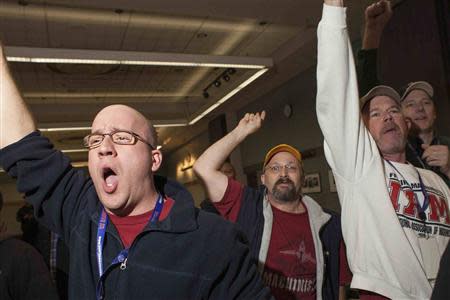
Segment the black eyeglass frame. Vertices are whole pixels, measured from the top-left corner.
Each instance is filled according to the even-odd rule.
[[[88,135],[83,138],[83,146],[88,149],[91,150],[96,148],[100,146],[104,140],[106,136],[110,136],[113,143],[119,145],[134,145],[139,141],[140,141],[148,145],[152,150],[156,150],[156,148],[151,144],[144,139],[139,135],[133,132],[125,130],[118,130],[108,133],[92,133]],[[132,142],[128,144],[129,143],[118,143],[114,140],[113,135],[117,133],[127,133],[131,135],[134,138]],[[101,141],[97,144],[93,146],[89,146],[88,141],[91,136],[102,136]]]

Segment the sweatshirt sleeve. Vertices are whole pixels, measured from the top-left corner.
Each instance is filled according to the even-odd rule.
[[[317,91],[316,108],[319,124],[324,136],[324,148],[326,159],[336,175],[348,181],[356,181],[363,173],[365,168],[371,161],[378,150],[375,143],[366,129],[360,116],[359,100],[357,78],[351,46],[348,36],[346,24],[346,8],[324,5],[322,18],[318,27],[318,55],[317,78]]]
[[[4,148],[0,152],[0,164],[11,177],[17,179],[17,190],[25,195],[25,200],[33,205],[36,219],[52,231],[62,236],[64,240],[70,239],[71,227],[80,220],[79,215],[89,202],[83,195],[89,190],[93,188],[91,181],[86,179],[83,171],[72,168],[69,158],[53,148],[53,146],[48,139],[44,137],[38,132],[33,132],[19,141]],[[89,201],[93,206],[95,201]]]

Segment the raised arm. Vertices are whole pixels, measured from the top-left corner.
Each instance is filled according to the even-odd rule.
[[[350,181],[354,181],[368,169],[363,168],[374,156],[378,151],[376,145],[370,136],[361,119],[360,114],[359,100],[357,80],[352,50],[348,35],[346,23],[346,10],[342,7],[342,1],[330,1],[326,0],[323,11],[323,15],[318,27],[318,54],[317,77],[317,100],[316,107],[319,124],[325,139],[324,148],[327,160],[335,174]]]
[[[36,129],[33,118],[13,80],[3,51],[3,48],[0,41],[0,149],[1,149],[19,140]]]
[[[375,49],[379,48],[379,46],[382,34],[385,27],[389,21],[392,15],[392,10],[390,2],[386,0],[382,0],[372,4],[366,8],[365,13],[365,21],[364,34],[362,44],[362,49]]]
[[[360,95],[364,95],[372,88],[380,84],[378,76],[377,59],[379,46],[382,34],[385,27],[392,16],[392,11],[390,2],[386,0],[381,0],[368,6],[365,11],[365,24],[362,44],[362,48],[358,53],[358,65],[357,63],[359,89]]]
[[[235,148],[249,135],[255,132],[260,128],[265,117],[265,112],[253,114],[247,113],[240,121],[236,128],[211,146],[198,158],[193,167],[197,175],[203,180],[209,197],[212,202],[217,202],[221,200],[226,190],[228,184],[228,180],[227,176],[220,172],[220,167]]]

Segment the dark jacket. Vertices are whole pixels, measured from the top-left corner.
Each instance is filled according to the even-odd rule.
[[[137,237],[130,248],[126,268],[120,271],[119,264],[109,270],[107,267],[123,248],[118,232],[111,222],[107,225],[103,253],[104,268],[106,276],[105,285],[105,295],[107,299],[232,299],[237,298],[246,299],[269,298],[269,290],[262,285],[255,265],[250,262],[249,250],[242,233],[231,224],[214,215],[200,211],[194,207],[191,195],[179,184],[161,177],[155,177],[155,184],[161,194],[176,200],[168,216],[162,222],[149,223]],[[70,253],[69,299],[95,299],[97,282],[99,278],[96,253],[96,240],[98,221],[102,207],[91,180],[86,178],[83,172],[72,168],[67,157],[55,150],[48,140],[36,132],[5,148],[0,153],[0,162],[9,174],[18,178],[17,185],[19,191],[26,194],[27,201],[33,204],[38,221],[42,222],[51,230],[61,235],[64,241],[69,245]]]
[[[449,285],[450,279],[450,242],[441,258],[439,271],[437,277],[436,281],[432,295],[431,300],[446,300],[450,299],[450,283]]]
[[[360,49],[357,54],[358,61],[356,66],[357,70],[358,82],[359,92],[360,98],[366,94],[374,87],[381,84],[378,78],[377,55],[378,49]]]
[[[340,221],[340,217],[335,213],[327,210],[322,212],[322,216],[326,216],[328,220],[322,227],[319,234],[323,252],[323,260],[318,260],[323,262],[323,270],[322,299],[327,300],[339,298],[340,247],[342,239],[342,235]],[[240,210],[238,215],[237,222],[245,233],[250,241],[250,251],[253,260],[257,263],[261,246],[264,225],[263,200],[265,192],[265,187],[261,186],[258,190],[248,187],[244,187],[243,193],[243,197]],[[309,209],[308,214],[313,213]]]
[[[423,141],[418,137],[409,136],[408,142],[406,146],[406,160],[412,164],[417,167],[426,169],[431,170],[440,176],[444,180],[448,187],[450,187],[450,179],[445,174],[441,172],[440,168],[435,166],[430,166],[426,161],[422,159],[422,156],[424,151],[422,148]],[[443,136],[438,136],[436,135],[433,139],[430,145],[446,145],[450,150],[450,138]]]
[[[50,274],[41,255],[30,245],[20,240],[14,238],[0,239],[0,299],[5,300],[32,300],[36,299],[49,300],[57,300],[58,296],[54,285],[50,277]]]

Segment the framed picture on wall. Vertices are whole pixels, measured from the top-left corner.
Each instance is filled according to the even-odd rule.
[[[305,193],[320,193],[321,191],[320,174],[318,173],[313,173],[309,174],[305,174],[305,179],[302,188],[302,192]]]
[[[330,190],[330,192],[337,192],[336,187],[334,176],[331,169],[328,171],[328,175]]]

